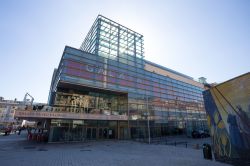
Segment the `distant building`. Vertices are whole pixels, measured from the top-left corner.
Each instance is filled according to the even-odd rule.
[[[4,100],[4,98],[2,97],[0,97],[0,123],[11,123],[17,121],[14,118],[14,114],[16,109],[17,109],[19,105],[20,107],[21,102],[16,100],[17,99],[13,100]]]

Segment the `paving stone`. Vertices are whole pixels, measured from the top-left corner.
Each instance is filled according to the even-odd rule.
[[[153,144],[149,145],[144,143],[140,143],[131,141],[107,141],[95,142],[64,144],[45,144],[25,141],[25,135],[23,140],[22,138],[15,135],[11,135],[5,138],[0,137],[0,153],[1,165],[6,166],[82,166],[80,165],[89,166],[141,166],[139,165],[148,166],[196,166],[228,166],[228,164],[203,159],[202,149],[198,150],[191,148],[186,148],[182,146],[177,147],[168,145],[159,144],[157,145]],[[33,148],[26,148],[31,147]]]

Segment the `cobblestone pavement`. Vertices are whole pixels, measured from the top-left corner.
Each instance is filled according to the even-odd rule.
[[[105,141],[78,143],[56,144],[50,144],[30,142],[26,141],[24,133],[20,136],[13,134],[9,136],[0,136],[0,165],[5,166],[78,166],[82,165],[87,166],[160,166],[208,166],[228,166],[227,164],[203,159],[203,155],[202,150],[198,150],[190,148],[179,147],[164,145],[151,145],[130,141]]]

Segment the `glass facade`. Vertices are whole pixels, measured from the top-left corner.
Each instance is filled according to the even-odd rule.
[[[203,85],[195,81],[190,77],[148,61],[144,60],[143,51],[143,36],[116,23],[102,16],[99,15],[82,45],[80,50],[66,46],[58,68],[53,76],[49,99],[49,103],[53,106],[62,108],[61,111],[69,111],[73,108],[79,110],[72,112],[82,114],[96,114],[106,116],[118,116],[122,115],[127,117],[126,121],[121,121],[115,122],[118,129],[112,129],[115,134],[114,138],[144,138],[148,137],[148,129],[147,127],[149,119],[150,133],[152,137],[164,136],[170,134],[179,134],[183,133],[190,134],[193,129],[207,128],[207,126],[202,94],[203,89]],[[89,131],[98,134],[98,118],[97,120],[96,129]],[[73,121],[67,123],[73,126]],[[84,129],[87,135],[87,129]],[[102,135],[104,131],[102,128]]]
[[[94,92],[86,88],[84,92],[83,91],[79,92],[78,90],[73,93],[68,91],[65,89],[60,88],[56,94],[53,106],[55,110],[56,109],[60,112],[68,112],[77,113],[90,114],[111,115],[127,115],[127,95],[125,94],[111,94],[96,92]]]
[[[117,121],[86,120],[78,120],[52,119],[51,121],[50,132],[49,141],[52,142],[58,142],[77,141],[93,140],[98,139],[117,139]]]
[[[97,54],[101,56],[108,57],[109,59],[113,59],[120,60],[124,62],[125,62],[132,59],[133,63],[134,61],[134,57],[144,58],[143,57],[144,52],[143,41],[143,37],[142,35],[119,24],[103,16],[99,15],[91,28],[91,29],[87,35],[80,48],[82,50],[90,53]]]

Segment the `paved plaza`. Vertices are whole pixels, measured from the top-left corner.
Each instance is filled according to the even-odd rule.
[[[203,154],[201,149],[198,150],[191,147],[187,148],[183,146],[175,146],[159,144],[154,144],[148,145],[148,144],[131,141],[105,141],[78,143],[52,144],[31,142],[25,141],[25,132],[20,136],[13,134],[9,136],[0,136],[0,158],[2,166],[78,166],[82,165],[87,166],[138,166],[183,166],[227,166],[227,164],[203,159]]]

